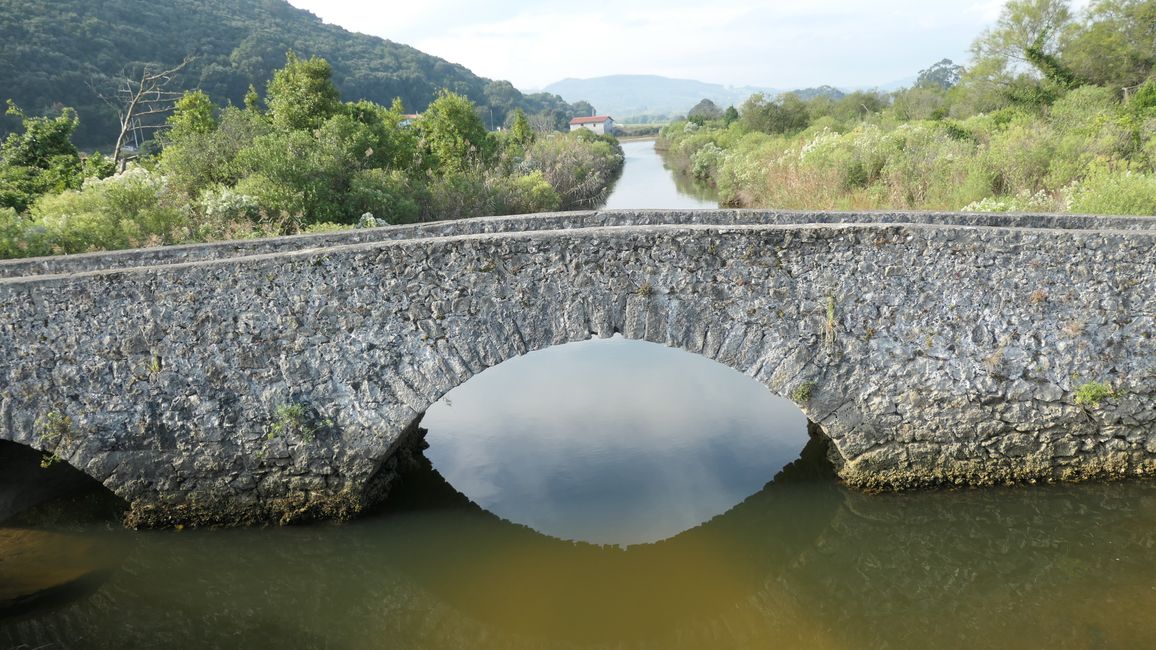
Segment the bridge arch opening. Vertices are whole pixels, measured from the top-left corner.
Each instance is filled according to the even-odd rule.
[[[19,443],[0,440],[0,620],[58,608],[82,600],[98,589],[111,574],[120,560],[120,550],[105,539],[88,535],[91,530],[119,522],[128,505],[99,482],[55,456]]]
[[[127,508],[127,504],[101,483],[57,456],[17,442],[0,440],[0,527],[64,527],[101,521],[118,521]]]
[[[555,346],[510,359],[481,372],[444,395],[421,417],[419,434],[424,436],[425,456],[450,485],[483,508],[500,517],[560,539],[624,546],[662,541],[717,517],[756,493],[799,458],[809,441],[821,435],[794,403],[772,393],[764,384],[706,357],[658,344],[615,336]]]

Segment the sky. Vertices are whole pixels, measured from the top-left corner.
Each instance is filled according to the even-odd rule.
[[[827,84],[842,87],[873,87],[913,78],[919,71],[946,57],[966,64],[970,43],[998,18],[1004,0],[750,0],[743,2],[710,2],[683,0],[620,0],[615,2],[563,0],[419,0],[411,2],[366,3],[362,0],[288,0],[292,5],[311,11],[326,22],[412,46],[464,66],[484,77],[509,80],[521,90],[535,90],[567,77],[586,78],[615,74],[652,74],[736,86],[798,88]]]

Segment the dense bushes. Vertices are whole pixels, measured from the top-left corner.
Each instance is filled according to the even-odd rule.
[[[661,140],[673,160],[695,176],[718,187],[721,201],[730,205],[808,209],[1060,210],[1154,215],[1153,127],[1130,118],[1130,107],[1115,100],[1105,88],[1087,87],[1073,90],[1045,112],[1033,114],[1016,108],[959,120],[921,120],[901,122],[885,111],[853,124],[824,123],[790,135],[753,132],[733,125],[677,123],[665,128]]]
[[[748,122],[677,122],[663,129],[660,142],[671,161],[695,177],[717,187],[722,203],[737,206],[821,209],[1045,210],[1137,214],[1155,214],[1151,189],[1156,180],[1156,120],[1141,95],[1156,87],[1151,81],[1125,103],[1112,90],[1096,86],[1081,86],[1058,97],[1052,105],[1036,110],[1011,106],[961,119],[905,120],[892,107],[843,122],[827,114],[800,130],[753,130]]]
[[[605,193],[622,168],[624,159],[622,151],[616,140],[608,136],[598,136],[585,129],[566,134],[554,134],[539,138],[527,148],[523,167],[536,173],[552,187],[557,195],[557,207],[564,209],[591,208],[604,198]]]
[[[9,214],[6,239],[0,252],[4,257],[83,252],[92,248],[92,242],[101,242],[101,248],[120,248],[177,243],[199,238],[193,230],[189,217],[191,213],[183,203],[181,197],[170,190],[161,176],[140,168],[135,168],[123,174],[105,179],[89,179],[81,189],[46,195],[37,201],[26,219]]]

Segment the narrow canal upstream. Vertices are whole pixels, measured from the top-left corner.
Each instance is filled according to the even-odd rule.
[[[528,354],[487,370],[446,395],[422,419],[427,447],[380,509],[350,523],[262,529],[129,531],[118,526],[117,503],[58,463],[41,469],[42,454],[12,443],[0,443],[0,649],[121,647],[316,648],[961,648],[985,647],[1156,648],[1156,484],[1140,482],[866,494],[839,485],[800,411],[750,378],[688,352],[615,338],[580,342]],[[650,142],[626,142],[627,166],[606,207],[714,207],[709,198],[678,187]]]
[[[717,196],[710,188],[695,184],[692,179],[681,177],[672,172],[655,149],[655,140],[634,140],[621,143],[626,160],[623,172],[607,199],[604,209],[713,209],[718,207]]]

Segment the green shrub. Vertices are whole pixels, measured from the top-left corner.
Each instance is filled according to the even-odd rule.
[[[234,107],[228,107],[222,111],[219,123],[215,129],[207,133],[194,132],[181,139],[166,146],[159,161],[159,170],[167,177],[172,188],[190,197],[195,197],[211,186],[234,186],[247,171],[236,163],[239,153],[251,146],[256,139],[271,132],[271,125],[258,113]]]
[[[427,186],[428,197],[423,207],[423,221],[431,221],[486,216],[492,214],[485,179],[481,171],[461,171],[446,174],[430,179]]]
[[[1075,396],[1075,400],[1076,404],[1094,407],[1098,407],[1102,401],[1116,397],[1116,393],[1110,386],[1104,383],[1096,382],[1090,382],[1082,385],[1077,388]]]
[[[993,134],[986,150],[982,155],[986,165],[991,171],[995,180],[994,188],[998,194],[1012,194],[1024,191],[1034,193],[1045,188],[1051,165],[1056,155],[1057,139],[1045,124],[1038,122],[1010,124],[1006,129]]]
[[[280,404],[276,407],[267,434],[267,439],[271,440],[280,437],[298,438],[307,442],[313,442],[319,433],[333,426],[333,421],[327,418],[323,418],[315,411],[305,404],[296,402]]]
[[[26,220],[12,208],[0,207],[0,259],[34,256],[47,253],[34,236]]]
[[[493,175],[488,178],[487,188],[491,196],[493,214],[524,214],[557,210],[561,203],[560,198],[540,171],[534,171],[529,174],[515,177],[499,175]]]
[[[31,209],[31,226],[42,228],[45,245],[58,254],[179,243],[192,239],[189,229],[191,212],[180,197],[170,191],[162,176],[141,168],[132,168],[125,173],[105,179],[86,181],[81,189],[42,197]]]
[[[792,390],[789,396],[791,400],[797,403],[806,403],[810,401],[817,386],[816,382],[808,380],[801,383]]]
[[[707,181],[713,180],[716,175],[719,166],[725,156],[725,151],[712,141],[706,143],[691,155],[691,173],[696,179]]]
[[[384,224],[402,224],[417,221],[421,215],[420,201],[424,198],[424,188],[402,172],[382,169],[368,169],[355,173],[351,182],[348,200],[351,213],[361,214],[370,213]]]
[[[542,178],[552,187],[558,198],[560,209],[575,209],[594,205],[602,198],[616,175],[621,171],[624,159],[621,147],[611,138],[600,137],[585,130],[581,130],[568,134],[559,134],[539,138],[526,150],[524,173],[540,172]]]
[[[1156,215],[1156,174],[1136,172],[1126,165],[1123,169],[1113,170],[1104,165],[1097,165],[1080,181],[1069,189],[1068,206],[1071,211],[1078,213],[1113,215]]]

